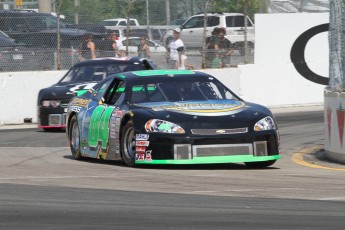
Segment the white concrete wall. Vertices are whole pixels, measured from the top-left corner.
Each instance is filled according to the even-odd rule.
[[[290,59],[290,53],[292,45],[298,36],[312,27],[329,22],[328,13],[297,13],[295,14],[257,14],[255,20],[255,64],[246,65],[242,65],[237,68],[218,69],[202,70],[215,76],[231,89],[245,100],[265,105],[269,107],[282,107],[302,105],[323,104],[323,94],[324,86],[312,82],[301,76],[295,69]],[[59,80],[66,71],[46,71],[44,72],[24,72],[0,73],[0,124],[16,124],[23,123],[24,118],[32,118],[33,123],[37,121],[36,114],[36,103],[38,92],[40,89],[51,85]],[[314,72],[326,77],[328,76],[328,32],[317,35],[311,39],[306,48],[305,56],[309,66]]]

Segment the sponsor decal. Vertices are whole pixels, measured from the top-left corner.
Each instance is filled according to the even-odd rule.
[[[337,114],[338,125],[338,129],[340,138],[340,143],[342,147],[343,144],[344,127],[345,121],[345,110],[343,109],[342,108],[340,104],[340,108],[336,110]]]
[[[152,161],[152,155],[151,154],[152,150],[148,150],[150,151],[146,151],[145,158],[146,161]]]
[[[146,147],[144,146],[136,146],[136,152],[139,153],[145,153],[146,149]]]
[[[77,106],[84,107],[86,108],[91,100],[87,99],[76,98],[74,99],[70,102],[70,106]]]
[[[305,50],[307,45],[311,38],[312,38],[316,35],[323,32],[327,32],[329,29],[329,23],[325,23],[311,28],[301,34],[295,41],[291,49],[290,58],[295,68],[300,75],[308,80],[313,82],[316,83],[324,85],[328,85],[329,79],[329,78],[322,76],[319,75],[313,72],[309,67],[305,59]]]
[[[225,104],[217,103],[211,104],[203,103],[199,103],[193,104],[195,103],[185,104],[177,104],[173,105],[161,106],[153,108],[152,109],[156,111],[167,110],[181,111],[188,112],[196,112],[207,113],[222,112],[226,112],[236,110],[241,108],[245,106],[243,102],[237,102],[236,100],[236,103],[223,103]]]
[[[74,111],[72,112],[76,112],[79,113],[82,107],[80,106],[71,106],[71,104],[68,108],[68,111],[70,112]]]
[[[138,161],[144,161],[145,157],[145,153],[137,153],[136,156],[135,160],[136,159]]]
[[[136,146],[149,146],[149,141],[136,141]]]
[[[149,139],[149,134],[136,134],[136,140],[139,140],[137,141],[141,140],[145,141]]]

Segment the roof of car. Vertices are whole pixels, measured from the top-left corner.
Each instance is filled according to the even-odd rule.
[[[177,70],[161,69],[159,70],[145,70],[130,72],[120,73],[116,75],[119,76],[119,77],[129,79],[127,80],[140,79],[155,77],[164,77],[168,78],[177,77],[190,77],[195,76],[207,78],[212,77],[212,76],[206,73],[197,71],[185,70]]]
[[[94,64],[100,63],[117,62],[141,62],[141,59],[137,57],[106,57],[102,58],[97,58],[90,60],[83,61],[76,64],[77,67],[77,65],[80,66]]]

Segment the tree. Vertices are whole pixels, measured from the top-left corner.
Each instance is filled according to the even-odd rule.
[[[330,0],[330,15],[329,38],[329,48],[330,52],[329,59],[329,75],[330,79],[328,88],[332,91],[345,92],[345,79],[344,75],[345,61],[345,4],[343,0]]]

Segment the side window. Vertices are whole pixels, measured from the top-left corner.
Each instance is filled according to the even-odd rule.
[[[219,17],[215,16],[210,16],[208,17],[207,18],[207,27],[211,27],[218,26],[220,23],[220,21]]]
[[[244,16],[227,16],[226,19],[226,26],[229,27],[244,27]],[[252,24],[248,17],[247,19],[247,24],[248,26],[252,26]]]
[[[188,29],[191,28],[199,28],[203,27],[203,18],[205,17],[201,16],[196,16],[198,17],[194,17],[190,19],[184,24],[184,28]]]
[[[116,80],[113,85],[108,92],[106,96],[105,101],[106,103],[112,105],[116,105],[122,103],[124,99],[125,93],[125,82],[123,81]]]
[[[112,79],[109,79],[105,81],[100,85],[99,85],[98,89],[95,89],[96,91],[94,95],[94,100],[98,101],[101,100],[106,91],[106,90],[111,83],[112,81]]]

